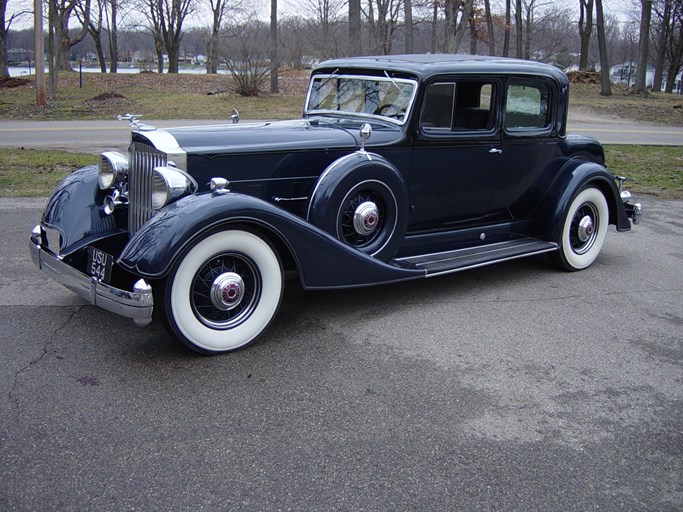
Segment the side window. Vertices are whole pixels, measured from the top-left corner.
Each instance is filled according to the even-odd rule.
[[[548,87],[544,84],[519,80],[511,80],[508,84],[507,90],[504,123],[506,130],[513,131],[537,130],[548,128],[550,124],[550,93]]]
[[[421,123],[423,128],[427,131],[437,131],[450,130],[453,124],[453,115],[456,83],[437,83],[429,86],[425,94],[425,105],[423,111]]]
[[[448,133],[457,134],[462,132],[481,131],[490,131],[493,127],[493,116],[492,111],[494,92],[494,83],[471,80],[463,80],[454,82],[430,84],[425,94],[425,102],[421,122],[422,129],[427,133],[443,134]]]

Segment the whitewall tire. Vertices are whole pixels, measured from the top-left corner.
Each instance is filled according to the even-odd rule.
[[[166,283],[164,307],[167,321],[174,334],[192,349],[205,354],[223,353],[245,347],[256,339],[266,328],[277,313],[283,292],[283,273],[279,258],[269,243],[254,233],[241,230],[229,230],[211,235],[197,242],[176,264]]]
[[[609,220],[609,212],[607,202],[604,195],[598,188],[590,186],[581,191],[573,200],[568,209],[564,219],[559,250],[559,260],[562,266],[568,270],[573,271],[585,269],[593,263],[601,251],[607,232]]]

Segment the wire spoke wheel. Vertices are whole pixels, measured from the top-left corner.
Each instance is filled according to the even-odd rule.
[[[244,255],[233,253],[225,253],[211,259],[204,264],[195,275],[190,292],[190,300],[194,312],[198,319],[208,326],[218,329],[230,329],[249,317],[258,301],[261,289],[261,277],[252,261]]]
[[[609,212],[607,202],[602,191],[595,187],[589,186],[578,193],[571,203],[565,214],[559,249],[557,255],[560,266],[568,270],[573,271],[584,269],[591,265],[600,253],[606,237],[609,219]]]
[[[176,264],[167,282],[164,297],[164,311],[167,322],[173,334],[195,351],[206,354],[215,354],[238,349],[246,346],[252,342],[266,329],[278,310],[284,286],[282,268],[278,256],[268,241],[249,231],[233,229],[213,234],[199,241],[187,251]]]
[[[383,197],[377,191],[369,190],[363,190],[349,197],[341,207],[338,223],[338,230],[343,240],[350,245],[358,248],[362,248],[374,242],[381,233],[386,222],[386,207]]]

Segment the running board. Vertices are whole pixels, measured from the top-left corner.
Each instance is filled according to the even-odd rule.
[[[558,250],[558,244],[531,238],[523,238],[514,240],[432,254],[420,255],[396,259],[403,265],[413,265],[426,271],[426,277],[430,277],[484,266],[496,263]]]

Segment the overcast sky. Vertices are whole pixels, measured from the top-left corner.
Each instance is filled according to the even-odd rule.
[[[639,0],[603,0],[604,7],[606,14],[616,16],[624,23],[631,19],[633,12],[639,12]],[[303,6],[318,0],[278,0],[278,17],[285,17],[289,15],[305,15],[307,10]],[[268,21],[270,17],[270,0],[244,0],[244,5],[248,6],[247,9],[256,13],[258,17],[264,21]],[[551,8],[555,5],[561,6],[572,5],[576,21],[578,20],[579,0],[537,0],[537,4]],[[29,0],[8,0],[7,11],[8,17],[13,13],[23,10],[33,12],[33,3]],[[207,25],[207,17],[199,13],[195,13],[192,17],[188,17],[185,27]],[[12,25],[12,29],[18,30],[32,27],[33,23],[32,13],[24,16],[22,20]],[[504,12],[504,0],[492,0],[492,7],[495,12]],[[72,28],[79,25],[75,19],[69,24]],[[199,0],[199,2],[208,6],[208,0]],[[345,6],[341,12],[346,13]],[[125,25],[125,22],[118,26]]]

